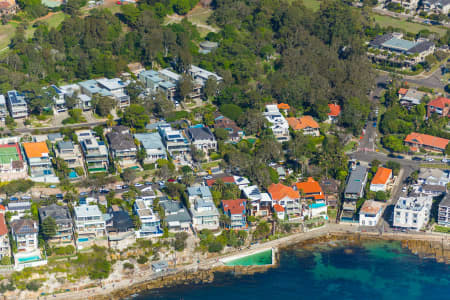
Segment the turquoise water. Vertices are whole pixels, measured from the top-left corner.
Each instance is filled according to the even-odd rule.
[[[78,238],[78,242],[85,242],[89,241],[89,238]]]
[[[309,205],[311,206],[309,207],[314,208],[319,208],[325,206],[325,203],[313,203]]]
[[[251,255],[234,260],[225,263],[225,265],[230,266],[242,266],[261,265],[265,265],[272,264],[272,251],[271,249],[266,251],[261,252]]]
[[[347,245],[333,244],[336,246],[320,245],[304,250],[294,247],[280,252],[280,266],[264,273],[245,276],[236,277],[231,274],[216,274],[215,280],[212,284],[184,286],[176,288],[151,291],[136,298],[140,300],[160,299],[169,300],[182,300],[212,299],[216,300],[283,299],[305,299],[309,300],[322,299],[349,299],[414,300],[418,299],[435,300],[450,299],[450,266],[439,263],[432,259],[422,259],[406,250],[401,248],[399,242],[365,242],[361,245]]]
[[[24,262],[36,261],[40,259],[40,257],[38,256],[32,256],[30,257],[18,258],[18,261],[23,263]]]
[[[77,173],[74,171],[70,171],[69,175],[67,176],[71,179],[74,179],[78,177]]]

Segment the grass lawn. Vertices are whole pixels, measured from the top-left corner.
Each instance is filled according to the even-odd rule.
[[[434,228],[434,232],[449,233],[450,233],[450,228],[442,226],[440,226],[436,225]]]
[[[395,28],[399,28],[412,33],[417,33],[422,30],[426,29],[432,32],[436,32],[442,36],[446,33],[446,29],[441,27],[422,24],[410,22],[404,20],[382,15],[372,13],[371,15],[374,19],[380,26],[385,27],[391,26]]]
[[[320,7],[321,1],[319,0],[303,0],[303,4],[308,8],[314,11],[318,11]]]
[[[215,161],[202,164],[202,168],[205,170],[219,166],[220,160],[219,161]]]
[[[350,141],[349,143],[344,146],[344,152],[347,152],[352,151],[357,143],[356,141]]]
[[[423,163],[418,167],[423,168],[434,168],[438,169],[449,170],[450,168],[450,166],[444,163],[440,164],[431,164]]]

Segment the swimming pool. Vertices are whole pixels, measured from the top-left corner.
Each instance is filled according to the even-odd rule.
[[[40,257],[38,256],[30,256],[32,257],[28,257],[18,258],[18,261],[23,263],[26,262],[35,261],[40,259]]]
[[[78,242],[85,242],[89,241],[89,238],[78,238]]]
[[[73,179],[78,178],[78,176],[76,172],[74,171],[70,171],[69,176],[68,174],[69,179]]]
[[[270,250],[267,250],[245,256],[232,260],[225,262],[226,267],[227,266],[242,266],[263,265],[269,265],[273,263],[272,260],[272,249],[268,249]]]

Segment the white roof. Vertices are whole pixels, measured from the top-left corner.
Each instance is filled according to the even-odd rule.
[[[81,205],[74,208],[75,214],[78,217],[86,217],[97,216],[101,216],[102,214],[100,211],[98,206],[96,205]]]
[[[181,75],[175,73],[167,69],[162,69],[164,70],[159,71],[160,74],[170,79],[171,80],[175,81],[179,81],[181,79]]]
[[[0,95],[0,105],[5,105],[6,103],[6,101],[4,95]]]

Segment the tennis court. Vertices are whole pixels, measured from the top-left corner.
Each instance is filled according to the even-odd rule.
[[[0,164],[8,164],[14,161],[22,160],[20,152],[17,145],[0,145]]]

